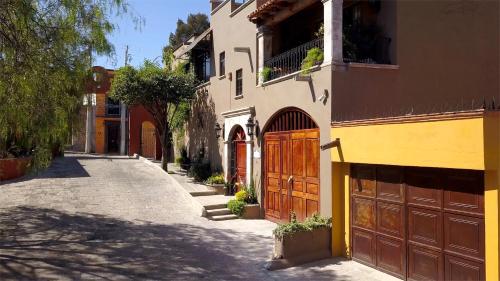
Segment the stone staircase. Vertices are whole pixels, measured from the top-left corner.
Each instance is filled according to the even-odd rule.
[[[205,208],[204,217],[205,217],[210,220],[217,221],[236,219],[239,217],[231,213],[231,211],[227,208],[227,204],[214,204],[212,205],[205,205],[204,208]]]

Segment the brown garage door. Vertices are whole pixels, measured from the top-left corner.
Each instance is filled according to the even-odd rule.
[[[351,240],[353,259],[404,279],[413,280],[484,280],[484,201],[483,194],[484,186],[483,173],[479,171],[364,165],[353,165],[351,173]]]

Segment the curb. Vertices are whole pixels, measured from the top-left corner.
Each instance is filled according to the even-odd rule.
[[[159,166],[154,163],[150,160],[137,154],[134,154],[132,158],[139,159],[137,160],[143,161],[142,162],[155,167],[166,175],[174,185],[175,187],[181,191],[182,196],[188,200],[191,204],[191,205],[196,211],[199,216],[203,216],[205,212],[205,209],[200,202],[193,197],[177,180]]]

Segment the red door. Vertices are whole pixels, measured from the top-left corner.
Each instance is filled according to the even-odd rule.
[[[243,185],[246,181],[246,143],[243,141],[237,141],[235,145],[236,155],[236,178],[238,183],[243,183]]]

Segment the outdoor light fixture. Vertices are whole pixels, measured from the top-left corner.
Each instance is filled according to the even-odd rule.
[[[250,138],[252,138],[253,134],[254,134],[253,130],[255,126],[255,122],[254,124],[252,117],[249,117],[249,118],[246,125],[247,129],[247,133]]]
[[[221,131],[222,129],[219,124],[220,123],[216,123],[214,127],[215,133],[216,134],[216,138],[219,139],[221,135]]]

